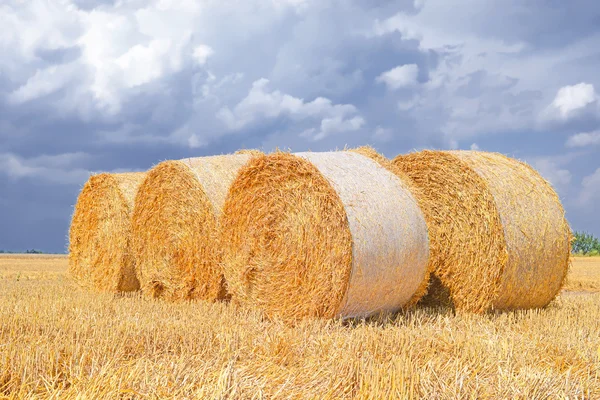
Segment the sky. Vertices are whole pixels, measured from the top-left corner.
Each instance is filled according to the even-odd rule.
[[[324,151],[369,144],[388,157],[423,149],[475,149],[500,152],[530,163],[555,187],[563,203],[572,229],[600,235],[600,157],[600,2],[589,0],[336,0],[1,0],[0,5],[0,231],[0,249],[19,251],[35,248],[48,252],[66,252],[69,223],[78,193],[92,172],[144,171],[163,160],[228,153],[244,148]]]

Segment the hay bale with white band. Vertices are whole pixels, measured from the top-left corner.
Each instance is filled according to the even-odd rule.
[[[420,190],[418,195],[424,197],[422,204],[430,228],[435,274],[428,298],[436,301],[443,297],[442,293],[447,291],[448,299],[457,309],[480,313],[492,309],[518,309],[544,307],[556,296],[563,284],[569,266],[570,230],[558,197],[550,185],[534,170],[526,164],[499,154],[469,151],[424,151],[396,157],[393,162],[406,173]]]
[[[194,158],[162,162],[150,170],[138,192],[132,221],[133,249],[137,262],[137,272],[143,292],[153,297],[174,301],[195,299],[214,300],[226,298],[220,261],[221,250],[218,241],[218,221],[228,189],[238,172],[253,156],[245,154]]]
[[[69,271],[72,278],[81,286],[89,290],[114,293],[139,290],[139,284],[135,274],[134,259],[130,253],[131,215],[137,190],[146,173],[123,173],[115,174],[103,173],[91,176],[84,186],[76,203],[69,234]]]
[[[408,303],[427,277],[428,243],[424,218],[414,198],[401,179],[369,158],[352,152],[301,153],[291,154],[278,152],[267,156],[257,157],[242,169],[230,189],[225,205],[222,220],[222,234],[224,249],[223,265],[228,288],[236,302],[261,309],[270,317],[278,316],[286,320],[296,320],[308,317],[353,317],[366,316],[383,311],[396,311]]]

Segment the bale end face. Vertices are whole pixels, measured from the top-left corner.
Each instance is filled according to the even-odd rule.
[[[139,190],[132,222],[134,242],[133,248],[138,261],[138,275],[144,292],[152,296],[175,301],[190,299],[217,300],[226,299],[221,262],[221,247],[219,243],[219,220],[227,192],[239,169],[250,160],[252,155],[231,155],[193,158],[176,161],[167,161],[159,164],[151,170]]]
[[[507,258],[502,226],[493,198],[484,180],[471,169],[454,156],[445,152],[433,151],[424,151],[395,157],[393,162],[412,182],[417,189],[415,193],[426,218],[430,236],[430,254],[433,273],[432,284],[427,295],[423,300],[427,304],[443,304],[453,306],[457,309],[480,313],[490,309],[499,289],[500,281]],[[445,304],[450,298],[453,304]]]
[[[131,228],[131,216],[135,194],[144,177],[143,173],[112,174],[104,173],[92,176],[84,186],[77,200],[69,234],[69,273],[80,286],[90,290],[109,292],[133,291],[139,289],[139,283],[136,277],[134,265],[135,261],[130,252]]]
[[[268,316],[290,319],[301,319],[308,316],[329,318],[334,316],[345,293],[351,268],[352,252],[352,239],[347,223],[346,213],[335,192],[315,167],[304,160],[286,153],[276,153],[271,155],[254,158],[240,173],[230,190],[225,204],[222,221],[222,236],[225,250],[223,262],[226,281],[234,301],[264,310]]]
[[[138,193],[132,220],[132,229],[134,241],[133,249],[137,260],[137,271],[142,290],[146,294],[152,297],[170,300],[217,299],[222,291],[221,286],[221,277],[216,266],[217,260],[213,251],[217,225],[214,210],[201,184],[192,170],[183,161],[165,161],[150,170]]]

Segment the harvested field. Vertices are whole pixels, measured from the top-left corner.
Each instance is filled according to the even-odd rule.
[[[259,398],[337,398],[345,399],[406,398],[509,398],[528,399],[600,397],[600,294],[560,296],[547,309],[480,315],[455,315],[448,309],[417,308],[413,311],[373,320],[342,323],[338,320],[304,322],[292,328],[278,321],[266,321],[256,314],[225,303],[192,302],[172,304],[143,297],[136,293],[123,295],[95,294],[78,289],[67,277],[67,258],[0,256],[0,397],[49,399],[102,398],[221,398],[236,399]],[[595,272],[596,282],[600,283],[600,258],[575,259],[569,282],[577,282]]]
[[[31,280],[36,280],[41,278],[48,279],[63,277],[68,267],[68,255],[25,254],[0,254],[0,279]]]
[[[600,292],[600,257],[574,257],[572,260],[572,266],[566,281],[565,290],[573,291],[596,292]]]

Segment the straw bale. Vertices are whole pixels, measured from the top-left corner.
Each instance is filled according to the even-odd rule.
[[[427,231],[424,218],[413,197],[399,178],[369,158],[352,152],[301,153],[293,154],[278,152],[270,155],[255,158],[242,170],[230,189],[225,205],[222,221],[222,233],[224,248],[223,266],[228,287],[235,301],[263,310],[267,316],[293,321],[308,317],[361,317],[384,311],[395,311],[407,304],[425,279],[428,254]]]
[[[545,306],[558,294],[564,283],[570,263],[570,252],[571,232],[560,199],[550,184],[536,171],[526,163],[495,153],[465,151],[463,152],[452,152],[485,180],[494,198],[502,223],[508,254],[508,261],[503,273],[498,296],[493,304],[496,309],[533,308]]]
[[[139,283],[135,275],[134,259],[130,253],[131,221],[134,199],[138,188],[146,173],[127,173],[115,174],[103,173],[91,176],[84,186],[76,203],[69,234],[69,273],[80,286],[90,290],[109,292],[134,291],[139,289]]]
[[[253,157],[240,154],[195,158],[162,162],[150,170],[138,192],[132,221],[133,249],[137,262],[137,271],[143,293],[173,301],[196,299],[214,300],[226,298],[220,264],[220,247],[218,243],[218,221],[228,189],[239,169]]]
[[[469,151],[424,151],[396,157],[393,162],[407,174],[419,189],[420,203],[428,221],[432,262],[435,270],[427,300],[434,303],[447,300],[459,310],[482,312],[492,309],[512,309],[542,307],[548,304],[560,290],[568,267],[570,232],[562,207],[553,189],[538,173],[523,163],[499,154]]]

